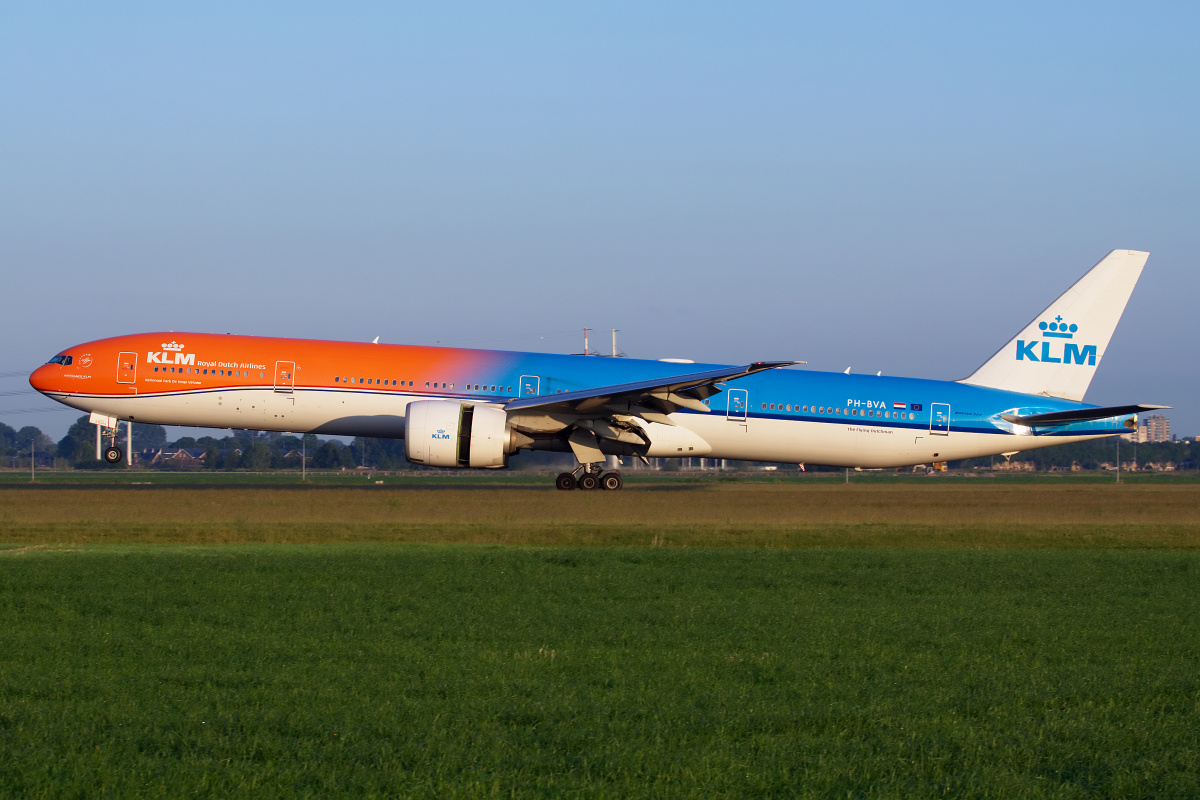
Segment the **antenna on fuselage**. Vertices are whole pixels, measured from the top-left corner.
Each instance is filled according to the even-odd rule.
[[[844,372],[844,374],[845,374],[849,375],[850,373],[851,367],[848,366]]]
[[[379,342],[379,336],[376,336],[372,341],[371,343],[374,344],[378,344]]]

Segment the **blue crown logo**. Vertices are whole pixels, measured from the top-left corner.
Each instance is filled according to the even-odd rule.
[[[1055,321],[1047,323],[1046,321],[1039,322],[1038,326],[1041,331],[1043,337],[1049,338],[1072,339],[1074,334],[1078,329],[1078,325],[1073,323],[1069,324],[1063,322],[1061,315],[1055,318]]]

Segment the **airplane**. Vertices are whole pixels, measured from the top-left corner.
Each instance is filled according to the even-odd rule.
[[[1137,413],[1169,406],[1136,404],[1100,408],[1081,402],[1149,255],[1145,252],[1114,249],[967,378],[949,381],[785,369],[805,362],[766,361],[734,366],[587,356],[193,333],[143,333],[92,341],[63,350],[29,376],[32,387],[54,400],[91,414],[91,421],[109,432],[106,461],[121,461],[115,430],[120,420],[159,424],[404,439],[407,459],[415,464],[451,468],[503,468],[518,450],[571,452],[578,465],[556,477],[557,489],[620,489],[621,472],[603,468],[609,457],[699,457],[867,468],[887,468],[1002,454],[1123,434],[1136,429]]]

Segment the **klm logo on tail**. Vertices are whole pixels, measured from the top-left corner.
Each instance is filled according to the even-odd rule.
[[[1021,361],[1025,360],[1037,362],[1073,364],[1095,366],[1098,348],[1095,344],[1079,345],[1073,342],[1064,342],[1060,349],[1053,340],[1072,340],[1078,330],[1078,325],[1064,323],[1061,316],[1057,316],[1053,322],[1040,321],[1038,326],[1042,333],[1042,340],[1016,340],[1016,360]]]

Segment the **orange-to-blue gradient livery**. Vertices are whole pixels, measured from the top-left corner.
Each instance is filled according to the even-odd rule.
[[[607,457],[708,457],[875,468],[1007,453],[1125,433],[1136,426],[1136,412],[1166,406],[1134,405],[1100,408],[1081,402],[1148,256],[1145,252],[1120,250],[1110,253],[970,376],[953,382],[787,369],[801,362],[760,362],[739,366],[177,332],[140,334],[98,340],[66,349],[32,374],[30,384],[49,397],[92,414],[92,422],[111,430],[122,420],[161,424],[403,438],[410,462],[437,467],[499,468],[519,449],[573,452],[580,467],[557,478],[559,488],[620,488],[620,472],[601,468]],[[123,457],[113,443],[104,455],[113,462]]]

